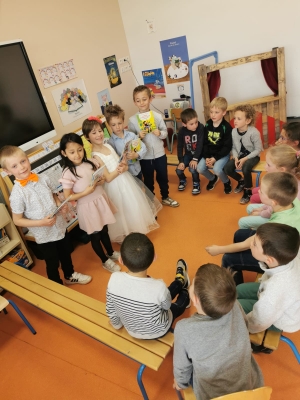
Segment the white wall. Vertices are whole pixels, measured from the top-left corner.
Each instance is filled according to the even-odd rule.
[[[299,72],[300,58],[300,47],[298,43],[300,31],[299,17],[300,13],[300,0],[253,0],[249,2],[233,0],[146,0],[118,0],[124,25],[126,37],[135,74],[142,85],[143,81],[141,71],[154,68],[163,68],[162,58],[160,48],[160,41],[175,37],[186,35],[190,59],[217,50],[219,57],[219,62],[268,51],[275,47],[285,47],[286,60],[287,104],[287,116],[300,116],[300,76]],[[256,62],[237,67],[221,70],[221,87],[219,95],[226,97],[230,103],[251,99],[271,94],[270,90],[265,83],[261,70],[260,62]],[[153,104],[160,109],[169,107],[170,100],[178,95],[176,84],[166,85],[167,99],[154,100]],[[200,119],[203,120],[203,113],[200,87],[197,69],[195,67],[194,84],[196,106]],[[148,34],[146,20],[155,19],[156,32]],[[211,58],[199,63],[213,64],[215,59]],[[189,95],[189,83],[185,82],[185,93]]]

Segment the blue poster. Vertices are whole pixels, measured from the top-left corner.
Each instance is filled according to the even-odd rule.
[[[167,83],[176,83],[190,80],[189,69],[188,62],[189,64],[189,59],[187,45],[186,36],[182,36],[176,38],[160,41],[162,55],[164,67]]]
[[[152,94],[153,97],[158,98],[166,97],[165,91],[165,87],[163,77],[162,69],[160,67],[159,69],[155,69],[143,71],[142,72],[144,84],[146,86],[151,90]]]

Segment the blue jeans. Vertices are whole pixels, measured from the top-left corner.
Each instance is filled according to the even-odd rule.
[[[223,170],[224,166],[226,165],[229,160],[230,154],[228,154],[228,155],[216,161],[213,167],[213,173],[219,177],[223,183],[227,183],[229,180],[228,176],[227,176]],[[213,174],[209,171],[207,166],[206,165],[206,159],[202,158],[198,164],[197,168],[198,172],[208,179],[211,182],[214,178]]]
[[[192,155],[186,154],[185,154],[183,158],[183,161],[185,168],[189,167],[189,171],[190,171],[192,175],[193,183],[200,183],[199,173],[198,173],[197,169],[190,168],[189,165],[190,161],[192,161],[193,157]],[[186,177],[184,173],[184,170],[181,170],[177,168],[176,169],[177,176],[178,176],[180,181],[186,181]]]
[[[260,216],[256,216],[248,215],[250,216],[243,217],[239,219],[238,224],[240,229],[255,229],[255,230],[261,225],[268,222],[270,218],[264,218]],[[247,206],[247,213],[250,214],[255,209],[260,208],[264,205],[260,204],[251,204]]]
[[[263,273],[259,266],[258,261],[253,257],[250,249],[244,251],[232,253],[225,253],[222,258],[222,267],[227,268],[231,268],[233,272],[237,272],[235,273],[234,278],[236,285],[243,283],[243,276],[242,271],[245,270],[259,273]],[[251,236],[255,235],[256,231],[249,229],[240,229],[235,232],[234,237],[234,243],[242,242]]]

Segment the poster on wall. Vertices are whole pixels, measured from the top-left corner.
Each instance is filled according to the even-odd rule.
[[[144,84],[146,86],[150,89],[154,98],[161,98],[166,97],[165,87],[163,77],[162,69],[160,67],[159,69],[155,69],[143,71],[142,72]]]
[[[73,59],[72,59],[58,63],[39,69],[40,78],[43,84],[44,88],[48,88],[75,78],[77,77],[77,75],[74,64]]]
[[[90,113],[92,110],[91,106],[85,85],[82,79],[72,83],[72,87],[70,84],[66,84],[63,86],[52,91],[52,93],[57,109],[62,121],[63,125],[65,126],[77,120]]]
[[[176,38],[160,41],[160,43],[163,61],[166,79],[168,84],[172,83],[176,83],[190,80],[189,69],[188,62],[189,64],[189,59],[187,45],[186,36],[182,36]]]
[[[98,100],[102,111],[103,116],[105,112],[105,108],[109,105],[112,105],[112,103],[109,91],[108,88],[97,93]]]
[[[115,87],[121,84],[122,83],[117,63],[115,55],[112,56],[108,57],[107,57],[103,59],[107,74],[110,85],[111,88]]]

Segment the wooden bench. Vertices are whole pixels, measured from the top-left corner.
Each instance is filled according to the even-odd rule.
[[[124,328],[116,330],[112,327],[106,314],[105,304],[95,299],[89,297],[74,290],[49,280],[31,271],[22,268],[5,260],[0,266],[0,287],[40,309],[91,337],[128,357],[141,364],[138,370],[137,377],[138,383],[144,399],[149,400],[142,381],[142,375],[145,368],[148,367],[157,371],[164,360],[173,347],[174,339],[174,335],[170,332],[160,339],[154,340],[141,340],[131,337]]]
[[[260,161],[251,172],[256,173],[256,187],[258,187],[261,174],[261,173],[265,171],[266,162],[264,161]],[[179,163],[177,155],[169,154],[167,154],[167,164],[177,166]],[[236,170],[239,172],[241,172],[241,170]]]

